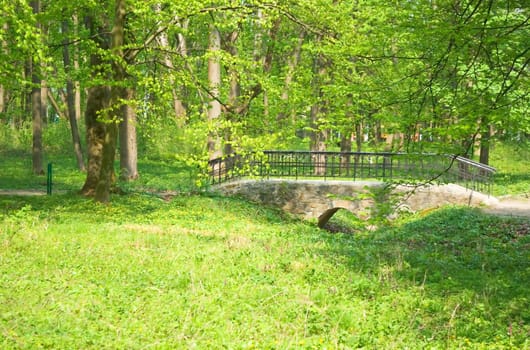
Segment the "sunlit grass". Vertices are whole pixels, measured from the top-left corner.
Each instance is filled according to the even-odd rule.
[[[492,150],[491,159],[491,165],[497,168],[498,173],[495,178],[494,195],[511,195],[515,194],[530,197],[530,141],[522,141],[519,143],[497,143]]]
[[[421,217],[413,217],[402,224],[369,232],[358,226],[354,234],[330,233],[311,225],[285,217],[279,212],[232,199],[203,196],[179,196],[169,199],[137,195],[116,196],[110,206],[95,205],[92,201],[71,195],[31,198],[1,197],[0,205],[0,347],[5,348],[224,348],[404,348],[523,348],[528,346],[530,307],[526,289],[530,282],[529,224],[522,221],[499,219],[483,215],[473,210],[449,209]],[[354,219],[342,217],[345,226]]]

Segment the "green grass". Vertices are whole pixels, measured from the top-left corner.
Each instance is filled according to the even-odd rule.
[[[0,197],[0,347],[5,349],[66,348],[155,348],[306,349],[367,348],[376,349],[431,348],[516,349],[529,347],[530,309],[527,288],[530,283],[529,222],[485,216],[473,210],[450,208],[422,217],[413,217],[400,224],[370,232],[358,229],[356,234],[331,234],[312,225],[288,218],[278,212],[233,199],[200,195],[180,196],[165,200],[152,196],[134,194],[114,197],[112,205],[102,206],[80,197],[65,195],[46,197]]]
[[[513,143],[497,143],[493,148],[490,162],[492,166],[496,167],[498,171],[495,178],[495,182],[493,194],[497,196],[508,195],[521,195],[525,197],[530,197],[530,141],[526,140],[517,144]]]

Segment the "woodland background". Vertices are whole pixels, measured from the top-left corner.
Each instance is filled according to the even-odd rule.
[[[222,155],[267,149],[296,149],[358,151],[373,149],[391,151],[451,153],[472,157],[488,164],[490,145],[497,140],[525,141],[530,133],[529,95],[530,15],[527,2],[510,0],[352,1],[321,0],[281,1],[126,1],[1,0],[0,33],[0,128],[14,140],[20,133],[32,136],[32,165],[34,174],[43,174],[43,130],[53,123],[68,122],[71,133],[71,148],[79,169],[88,172],[81,192],[105,203],[116,179],[113,162],[119,152],[119,174],[124,181],[137,179],[139,156],[175,158],[197,165]]]

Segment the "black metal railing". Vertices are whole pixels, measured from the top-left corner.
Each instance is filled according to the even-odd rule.
[[[474,190],[490,194],[495,168],[458,156],[430,154],[391,153],[383,152],[321,152],[299,151],[265,151],[241,155],[235,154],[209,161],[209,176],[211,184],[218,184],[237,178],[252,176],[266,178],[274,177],[291,178],[331,178],[356,181],[367,179],[404,181],[404,182],[423,181],[442,183],[457,183]]]

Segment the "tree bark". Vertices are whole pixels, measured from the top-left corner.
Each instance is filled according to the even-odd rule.
[[[66,94],[68,117],[70,125],[73,145],[78,169],[82,171],[86,171],[80,137],[78,125],[77,123],[78,119],[76,107],[76,92],[75,84],[71,76],[72,71],[71,66],[71,61],[67,38],[65,38],[63,49],[63,60],[65,72],[67,76],[66,87]],[[62,27],[62,33],[66,36],[69,31],[68,22],[63,20]]]
[[[87,106],[85,112],[86,133],[87,141],[87,176],[81,192],[85,196],[94,196],[95,194],[101,171],[103,155],[103,147],[106,129],[104,124],[98,118],[98,112],[109,108],[110,96],[110,90],[108,86],[99,86],[89,87],[87,95]]]
[[[120,178],[125,181],[137,179],[139,176],[137,165],[138,161],[137,151],[136,112],[131,103],[124,103],[121,108],[122,120],[119,127],[120,151]],[[133,87],[128,87],[124,89],[123,101],[133,101],[135,97],[135,91]]]

